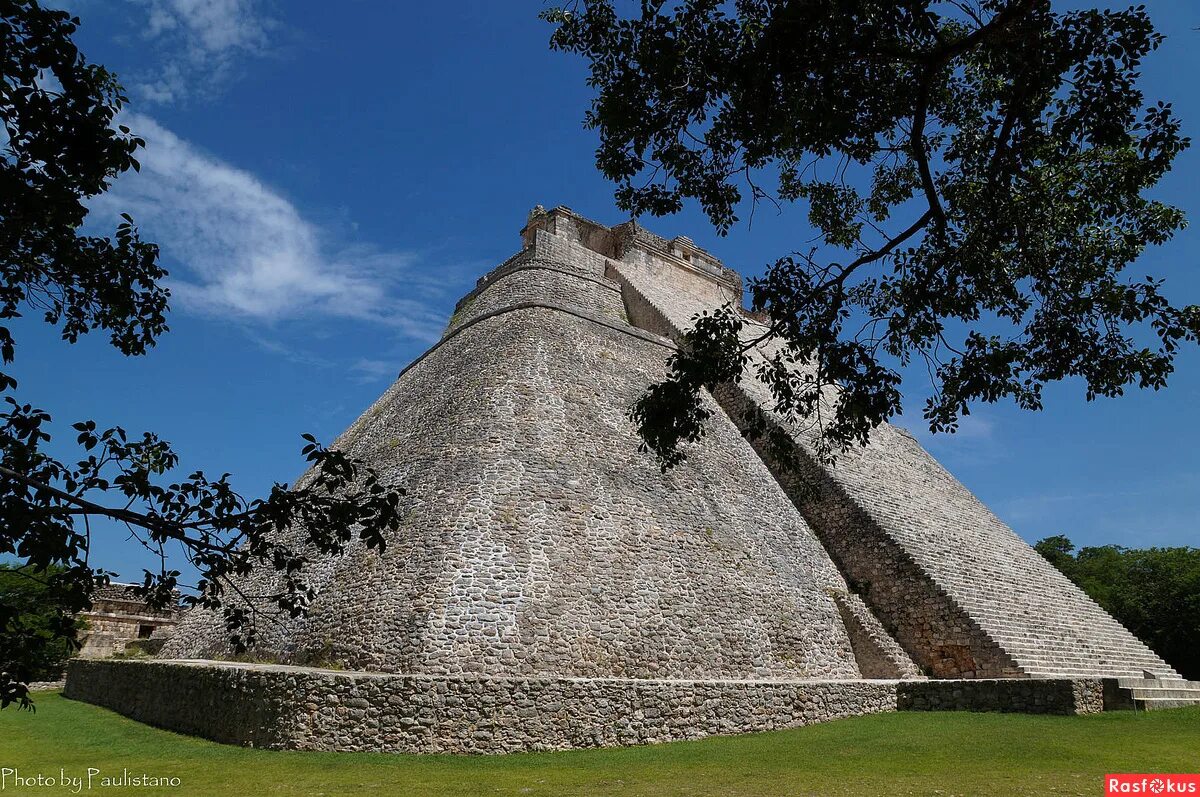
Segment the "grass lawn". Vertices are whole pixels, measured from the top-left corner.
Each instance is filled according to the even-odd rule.
[[[147,727],[103,709],[44,693],[37,696],[37,714],[0,711],[0,768],[17,768],[20,775],[84,775],[89,766],[116,777],[122,770],[181,779],[179,788],[93,787],[93,794],[247,795],[600,795],[992,795],[1013,794],[1102,795],[1105,772],[1200,772],[1200,708],[1137,714],[1126,712],[1079,717],[954,713],[908,713],[868,716],[786,731],[647,747],[486,757],[418,756],[260,751],[221,745]],[[11,782],[2,794],[68,794],[63,788],[14,788]]]

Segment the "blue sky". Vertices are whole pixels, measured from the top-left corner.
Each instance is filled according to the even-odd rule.
[[[83,18],[78,40],[88,57],[117,71],[133,100],[127,123],[149,140],[142,174],[123,178],[95,210],[98,217],[127,209],[162,250],[175,294],[170,332],[146,358],[124,359],[97,337],[69,347],[35,321],[20,324],[16,368],[22,399],[50,409],[64,438],[78,419],[156,431],[177,446],[186,468],[230,473],[248,496],[299,475],[302,431],[330,441],[385,389],[400,369],[435,341],[455,302],[481,274],[519,248],[517,232],[531,206],[563,204],[608,224],[625,220],[591,161],[596,137],[579,123],[590,98],[581,61],[547,50],[548,26],[537,19],[542,2],[330,2],[243,0],[74,0],[62,4]],[[1196,545],[1200,502],[1199,354],[1189,350],[1167,390],[1087,403],[1077,383],[1051,388],[1045,412],[1029,415],[1004,404],[978,408],[954,437],[931,437],[916,423],[907,424],[962,481],[1028,540],[1063,532],[1080,544]],[[665,236],[685,234],[748,275],[810,238],[801,209],[763,209],[721,240],[694,207],[675,217],[642,222]],[[1169,40],[1145,67],[1148,97],[1174,102],[1192,136],[1200,134],[1200,6],[1171,1],[1152,5],[1152,16]],[[1164,276],[1177,303],[1200,302],[1200,227],[1145,257],[1132,273]],[[1160,194],[1200,219],[1200,146],[1182,155]],[[135,579],[152,560],[112,530],[96,544],[92,561]],[[917,418],[925,387],[914,382],[907,404]]]

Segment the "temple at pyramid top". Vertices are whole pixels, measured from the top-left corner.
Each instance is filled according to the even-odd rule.
[[[668,240],[656,235],[632,220],[610,228],[585,218],[562,205],[546,212],[539,206],[532,211],[526,226],[520,233],[526,246],[535,246],[535,231],[540,229],[558,235],[577,237],[582,245],[593,251],[615,259],[621,259],[632,249],[640,249],[684,270],[710,278],[737,288],[741,286],[741,277],[712,254],[699,247],[687,235]]]

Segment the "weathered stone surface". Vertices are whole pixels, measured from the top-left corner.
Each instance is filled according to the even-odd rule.
[[[796,727],[830,719],[896,710],[896,681],[785,681],[529,678],[474,676],[427,676],[340,672],[292,667],[205,662],[74,661],[65,696],[97,703],[143,722],[223,742],[273,748],[352,751],[495,753],[652,743]]]
[[[661,373],[671,344],[628,324],[620,287],[604,277],[606,259],[558,236],[539,230],[527,255],[502,265],[460,306],[443,342],[414,365],[336,443],[374,465],[384,478],[408,488],[407,519],[382,556],[359,549],[324,564],[308,619],[259,624],[265,638],[260,653],[285,663],[333,663],[353,669],[409,673],[665,678],[857,678],[861,674],[832,594],[848,592],[846,583],[799,513],[737,429],[716,407],[707,438],[684,467],[665,474],[639,448],[626,408]],[[222,622],[197,612],[166,647],[164,657],[228,655]],[[266,582],[245,591],[263,593]]]
[[[1063,714],[1088,714],[1102,712],[1105,707],[1104,678],[1051,679],[993,679],[910,681],[899,683],[897,687],[897,709],[903,711],[934,711],[957,710]]]
[[[543,678],[471,676],[429,676],[342,672],[295,667],[208,662],[76,661],[72,663],[65,696],[99,704],[150,724],[219,741],[267,748],[420,753],[497,753],[656,743],[798,727],[822,721],[898,710],[961,710],[1069,714],[1092,713],[1103,709],[1103,688],[1100,679],[1052,680],[899,681],[887,680],[814,681]]]

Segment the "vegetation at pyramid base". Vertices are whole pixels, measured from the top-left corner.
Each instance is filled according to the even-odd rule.
[[[34,606],[26,590],[0,589],[0,706],[31,706],[24,683],[37,678],[74,638],[76,613],[89,607],[92,590],[111,576],[88,563],[94,533],[131,536],[160,558],[158,572],[145,571],[141,592],[155,607],[174,602],[181,556],[201,574],[185,601],[223,611],[235,648],[253,643],[259,607],[270,606],[293,615],[303,612],[312,594],[304,578],[310,555],[268,536],[274,531],[297,524],[308,531],[307,547],[315,555],[340,552],[354,536],[382,549],[385,530],[397,527],[400,492],[381,486],[374,471],[306,435],[301,453],[312,467],[300,486],[276,485],[265,499],[248,500],[236,492],[227,473],[214,479],[199,471],[172,477],[179,459],[168,443],[151,433],[131,436],[118,426],[102,431],[91,419],[73,424],[81,458],[62,462],[49,453],[51,415],[13,397],[18,384],[10,375],[0,374],[0,550],[0,559],[15,559],[22,567],[5,571],[4,578],[28,581],[39,597]],[[93,331],[104,332],[117,350],[131,356],[145,354],[167,330],[168,293],[156,245],[142,241],[128,215],[109,238],[82,234],[89,200],[107,191],[115,177],[139,166],[135,155],[145,142],[120,123],[118,114],[127,101],[113,74],[87,61],[72,42],[79,20],[30,0],[0,0],[0,117],[5,131],[0,160],[0,322],[32,312],[58,328],[68,344]],[[279,589],[270,595],[244,596],[233,579],[258,566],[283,573]],[[17,352],[9,326],[0,325],[0,357],[9,365]]]
[[[1164,243],[1185,224],[1181,211],[1151,198],[1151,192],[1188,142],[1170,105],[1137,88],[1143,61],[1163,40],[1143,7],[1115,11],[1044,0],[888,1],[881,0],[645,2],[625,16],[611,0],[577,0],[543,14],[554,26],[551,47],[584,56],[596,94],[585,123],[599,132],[596,166],[617,185],[616,203],[635,214],[668,214],[695,200],[721,234],[737,222],[741,203],[804,202],[811,229],[797,231],[793,250],[748,285],[754,310],[767,313],[769,328],[751,330],[732,306],[688,335],[667,379],[649,390],[633,411],[645,441],[667,466],[682,458],[677,444],[702,436],[704,416],[697,393],[721,381],[759,378],[772,389],[778,413],[796,422],[811,418],[826,387],[838,385],[842,400],[819,437],[827,457],[866,440],[872,428],[901,412],[901,373],[908,365],[928,369],[933,386],[923,414],[933,432],[953,431],[973,403],[1010,399],[1027,410],[1041,409],[1043,385],[1074,377],[1092,397],[1165,386],[1179,347],[1200,335],[1200,306],[1174,307],[1155,278],[1123,275],[1147,246]],[[747,351],[761,341],[773,344],[771,355],[751,360]]]
[[[1113,545],[1077,548],[1065,535],[1043,538],[1033,547],[1136,636],[1147,644],[1186,679],[1200,681],[1200,548],[1178,547],[1134,549]]]

